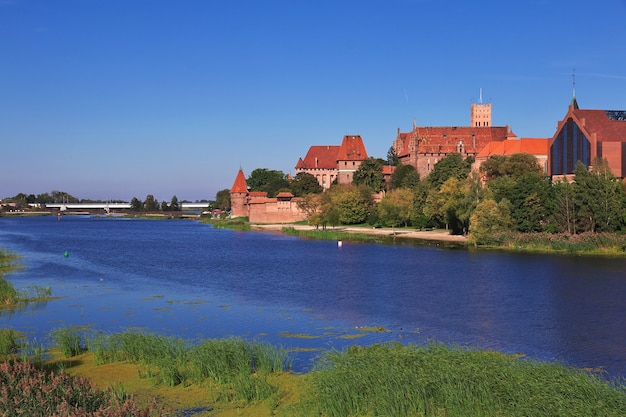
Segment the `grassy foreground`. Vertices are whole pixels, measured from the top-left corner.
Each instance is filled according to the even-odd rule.
[[[598,374],[495,352],[452,348],[437,344],[423,346],[392,343],[365,347],[352,347],[345,351],[327,351],[322,353],[313,371],[303,375],[290,373],[287,354],[272,346],[238,339],[207,339],[193,343],[175,338],[143,333],[126,333],[109,335],[66,328],[52,332],[56,355],[45,361],[38,357],[31,359],[42,372],[63,369],[63,375],[86,378],[94,385],[93,392],[106,392],[105,398],[123,398],[145,416],[183,415],[188,416],[284,416],[306,417],[373,416],[581,416],[624,416],[626,411],[626,385],[621,381],[607,381]],[[0,394],[0,414],[9,406]],[[11,358],[11,352],[5,352],[5,359]],[[25,391],[14,395],[29,396]],[[107,415],[137,415],[120,413]]]

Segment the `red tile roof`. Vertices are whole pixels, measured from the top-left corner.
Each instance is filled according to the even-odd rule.
[[[337,157],[340,147],[338,146],[326,145],[324,146],[311,146],[304,160],[300,158],[295,168],[298,169],[336,169],[337,165]]]
[[[548,138],[522,138],[518,140],[510,140],[489,142],[476,156],[476,158],[487,157],[493,155],[511,155],[517,153],[528,153],[537,156],[546,156],[548,152]]]
[[[360,135],[346,135],[343,139],[337,158],[337,160],[360,161],[364,160],[368,158],[366,150],[362,139]]]
[[[231,188],[230,192],[233,193],[247,193],[248,191],[247,187],[247,183],[242,169],[240,169],[237,175],[233,185]]]
[[[458,152],[458,146],[461,141],[467,153],[477,153],[490,143],[494,141],[501,141],[517,137],[510,130],[508,126],[500,127],[487,127],[460,126],[456,127],[417,127],[411,132],[403,133],[399,133],[398,138],[403,139],[403,148],[398,153],[399,158],[410,154],[410,143],[412,138],[417,138],[419,143],[417,153],[447,153]]]
[[[602,110],[587,110],[573,109],[572,112],[583,124],[584,129],[591,133],[596,133],[598,142],[610,141],[619,142],[626,142],[626,121],[622,120],[613,120],[609,118],[606,111]]]

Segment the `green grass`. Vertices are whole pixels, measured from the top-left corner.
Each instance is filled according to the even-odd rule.
[[[197,385],[206,389],[206,404],[234,404],[238,407],[259,404],[267,406],[272,415],[300,417],[368,417],[373,416],[430,417],[449,416],[488,417],[562,416],[567,417],[616,417],[626,415],[626,386],[623,380],[606,380],[601,374],[528,359],[523,356],[445,346],[434,343],[426,345],[377,344],[365,347],[354,346],[342,351],[323,351],[313,370],[304,375],[294,375],[301,383],[281,385],[289,363],[284,352],[268,344],[249,342],[239,338],[207,339],[193,343],[181,339],[146,333],[126,333],[107,335],[92,332],[86,343],[97,363],[123,362],[136,364],[141,378],[149,378],[154,385],[165,387]],[[128,391],[118,383],[114,390],[118,399],[128,398]],[[15,334],[6,336],[10,347],[14,343]],[[71,327],[66,334],[75,335],[78,331]],[[283,403],[289,397],[297,400]]]
[[[268,375],[285,371],[290,366],[286,354],[279,349],[267,344],[249,342],[239,338],[217,339],[206,339],[194,344],[181,339],[146,333],[134,333],[130,332],[106,336],[101,333],[93,334],[87,344],[94,354],[94,359],[97,364],[119,361],[125,361],[137,364],[141,375],[149,379],[156,385],[176,386],[182,384],[209,384],[213,389],[214,399],[223,401],[240,400],[251,402],[263,400],[274,394],[278,388],[268,382]]]
[[[288,235],[314,239],[345,241],[362,242],[389,244],[394,242],[393,237],[388,236],[374,235],[363,233],[346,232],[344,231],[332,229],[302,230],[295,229],[294,227],[282,227],[281,232]]]
[[[53,340],[60,349],[65,357],[68,358],[75,356],[85,351],[87,349],[83,346],[83,342],[80,330],[75,327],[66,327],[54,330],[50,333]]]
[[[19,267],[16,262],[18,256],[0,249],[0,304],[7,306],[13,305],[17,303],[20,295],[13,285],[3,277],[4,273],[18,268]]]
[[[200,221],[203,223],[211,224],[214,228],[227,229],[246,231],[250,230],[250,224],[246,217],[242,217],[232,218],[214,219],[209,217],[203,216]]]
[[[397,343],[365,347],[354,347],[342,352],[327,352],[312,375],[313,388],[304,401],[292,410],[296,416],[508,416],[574,416],[626,416],[626,387],[622,384],[611,384],[595,375],[554,364],[526,360],[494,352],[449,348],[436,344],[425,346],[402,346]]]
[[[597,233],[589,232],[573,235],[567,234],[533,233],[501,232],[493,235],[491,239],[491,245],[485,245],[486,248],[498,248],[510,250],[543,253],[550,253],[574,255],[590,255],[613,256],[623,257],[626,256],[626,235],[613,233]]]
[[[16,353],[19,346],[18,341],[20,337],[17,332],[12,329],[0,329],[0,355],[7,355]]]

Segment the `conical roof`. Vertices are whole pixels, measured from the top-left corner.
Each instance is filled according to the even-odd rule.
[[[237,175],[233,185],[230,191],[232,193],[247,193],[248,191],[246,179],[242,169],[240,168]]]

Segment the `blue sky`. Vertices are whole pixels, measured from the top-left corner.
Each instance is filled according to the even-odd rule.
[[[582,109],[626,109],[626,0],[585,1],[527,0],[523,2],[442,0],[292,0],[286,1],[210,0],[0,0],[0,199],[20,192],[37,194],[61,189],[79,198],[128,200],[153,194],[158,201],[214,199],[216,191],[230,187],[240,166],[248,176],[254,168],[268,168],[294,174],[294,166],[311,145],[339,145],[344,134],[361,134],[370,155],[385,158],[398,130],[409,131],[414,120],[424,126],[468,126],[470,104],[478,101],[481,87],[484,101],[493,103],[493,125],[509,125],[519,137],[552,137],[572,98],[572,71],[576,73],[576,96]]]

